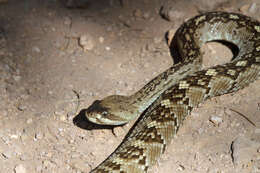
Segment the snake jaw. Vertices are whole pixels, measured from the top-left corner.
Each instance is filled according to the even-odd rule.
[[[126,124],[129,120],[124,117],[127,117],[125,112],[122,111],[122,109],[117,109],[119,108],[115,106],[115,103],[118,103],[118,95],[114,95],[114,96],[110,97],[112,96],[107,97],[102,100],[98,100],[94,101],[90,107],[86,110],[85,115],[88,120],[96,124],[103,125],[119,125]],[[121,96],[124,97],[126,96]]]
[[[101,125],[114,125],[112,126],[121,125],[127,123],[127,121],[125,121],[121,120],[121,122],[118,118],[115,122],[115,118],[112,118],[112,116],[108,116],[108,117],[102,115],[105,113],[100,113],[94,112],[88,113],[86,112],[85,114],[88,120],[93,123]]]

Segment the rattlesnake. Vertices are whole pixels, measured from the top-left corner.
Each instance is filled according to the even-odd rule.
[[[149,83],[140,91],[130,97],[122,96],[110,96],[100,101],[95,101],[86,111],[86,117],[91,121],[98,124],[110,124],[114,125],[123,124],[132,119],[139,114],[142,114],[119,146],[110,156],[91,172],[96,173],[141,173],[146,172],[151,165],[155,164],[163,152],[182,124],[186,116],[200,103],[212,97],[238,91],[257,79],[260,75],[260,23],[252,18],[240,14],[223,12],[209,12],[197,16],[187,21],[178,29],[175,35],[175,40],[179,50],[180,55],[184,60],[180,63],[167,70]],[[215,40],[222,40],[236,45],[239,50],[236,56],[229,62],[223,65],[219,65],[203,70],[197,71],[200,69],[201,59],[200,46],[206,42]],[[174,79],[170,78],[177,77]]]

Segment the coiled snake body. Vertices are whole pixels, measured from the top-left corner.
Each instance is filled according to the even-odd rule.
[[[110,156],[91,172],[96,173],[141,173],[146,172],[151,165],[155,164],[182,124],[186,116],[200,103],[210,98],[228,93],[234,92],[245,87],[250,83],[256,80],[260,75],[260,23],[252,18],[240,14],[221,12],[210,12],[195,17],[184,23],[177,31],[175,40],[179,49],[179,53],[183,60],[182,62],[167,70],[149,83],[143,89],[132,96],[128,97],[124,96],[110,96],[101,101],[96,101],[86,110],[86,115],[89,120],[99,124],[121,124],[125,123],[139,114],[142,114],[119,146]],[[230,62],[223,65],[219,65],[203,70],[198,71],[201,61],[200,46],[206,42],[215,40],[223,40],[232,43],[238,47],[239,51],[237,55]],[[170,79],[175,76],[177,79]]]

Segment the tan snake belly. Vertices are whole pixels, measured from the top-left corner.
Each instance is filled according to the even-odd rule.
[[[200,103],[210,98],[228,93],[234,92],[245,87],[250,83],[256,80],[260,75],[260,23],[253,19],[243,15],[233,13],[219,12],[210,12],[195,17],[184,23],[178,30],[176,40],[182,56],[188,56],[191,60],[201,56],[200,49],[201,45],[208,41],[219,40],[223,40],[232,43],[238,47],[239,51],[237,56],[230,62],[223,65],[218,65],[204,70],[198,71],[185,77],[181,78],[174,84],[161,93],[155,101],[145,110],[119,146],[111,155],[91,172],[94,173],[141,173],[146,172],[150,166],[155,164],[182,124],[186,116]],[[88,110],[86,116],[88,117],[95,108],[106,111],[106,107],[95,106]],[[93,117],[88,119],[95,121]]]

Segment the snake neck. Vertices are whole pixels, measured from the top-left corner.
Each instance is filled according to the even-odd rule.
[[[136,114],[132,117],[134,118],[139,115],[149,107],[162,93],[170,87],[178,82],[178,81],[200,69],[201,67],[201,56],[200,58],[194,59],[189,59],[189,61],[176,64],[172,66],[162,73],[153,79],[151,81],[138,91],[132,95],[128,97],[129,101],[129,107],[134,109],[137,110]]]

